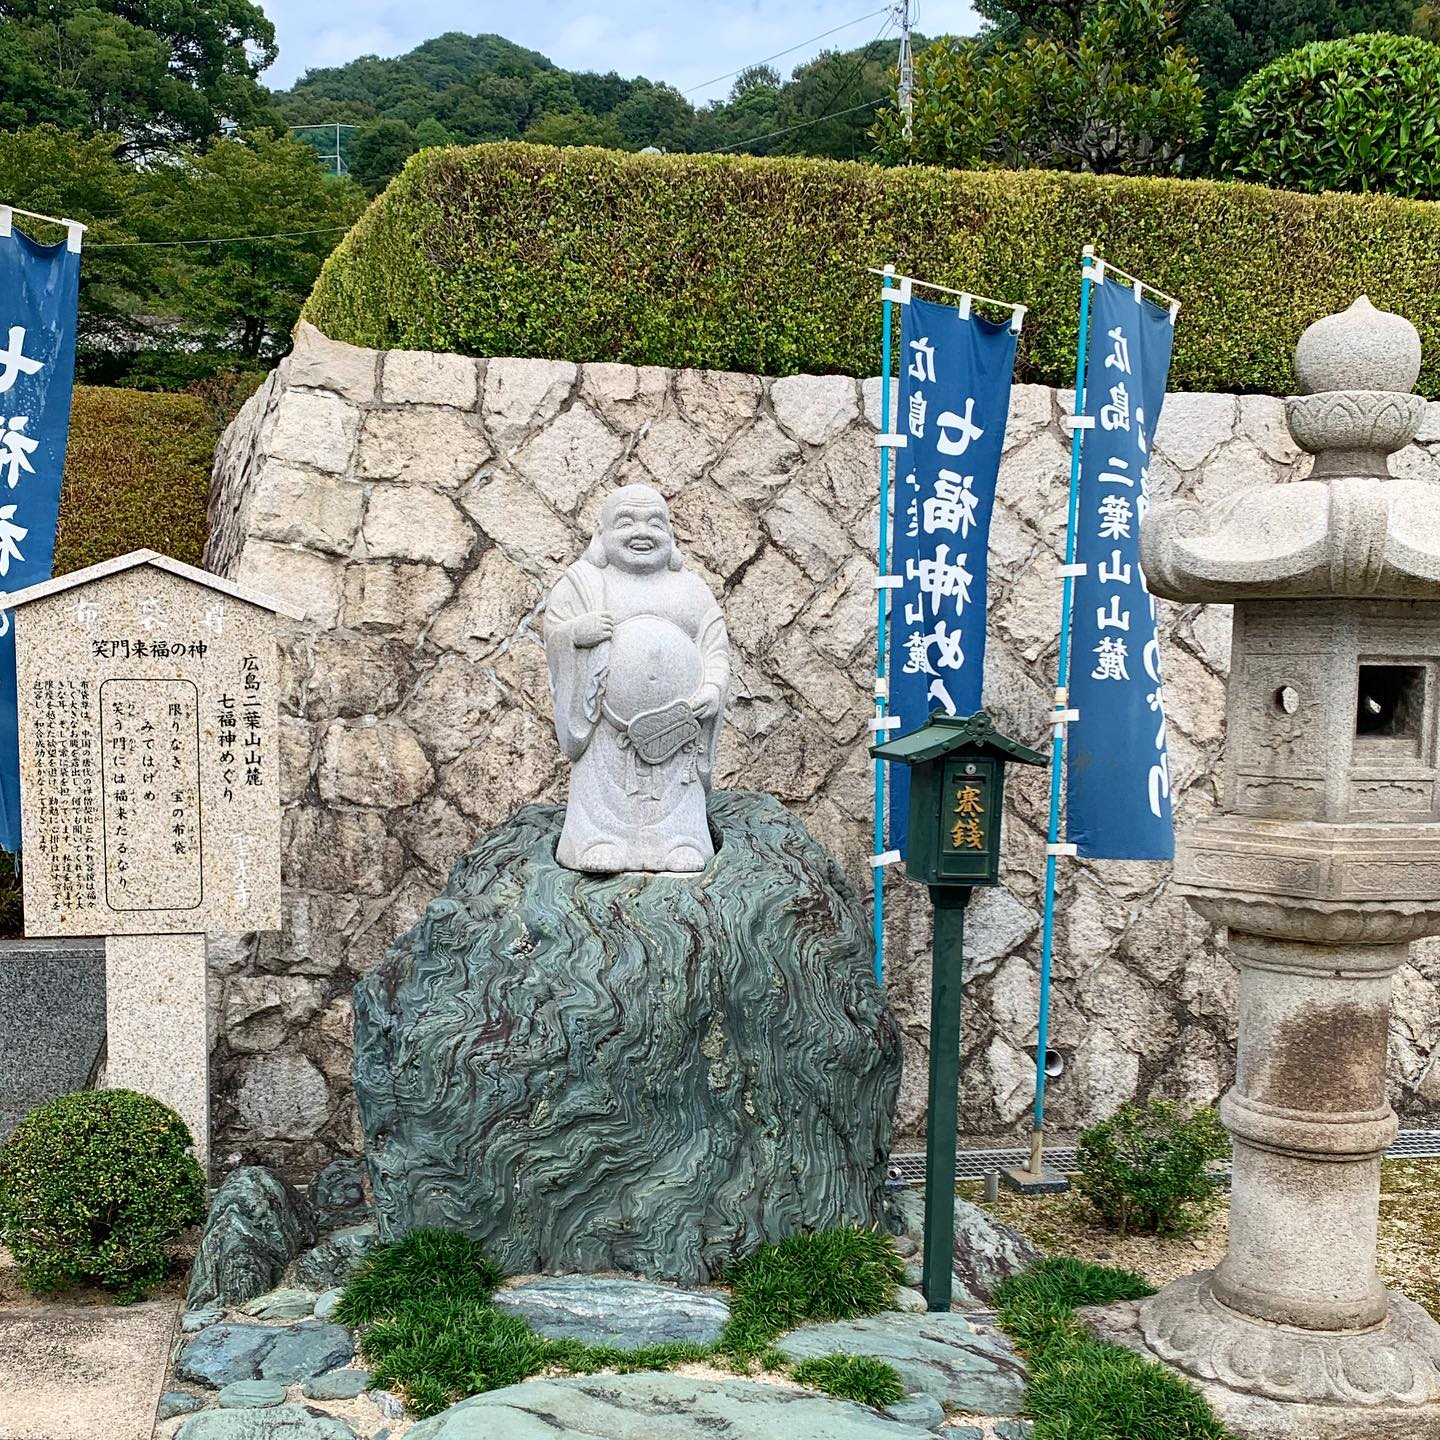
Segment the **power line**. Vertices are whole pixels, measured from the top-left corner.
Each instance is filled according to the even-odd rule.
[[[883,103],[889,96],[881,96],[842,111],[836,111],[826,108],[819,116],[778,131],[717,147],[707,153],[721,153],[803,130],[832,118],[839,118]],[[823,103],[827,107],[833,105],[858,78],[873,49],[885,36],[895,18],[892,7],[886,6],[886,19],[872,41],[864,47],[847,75],[831,91]]]
[[[728,144],[703,153],[723,153],[730,150],[793,133],[810,127],[832,118],[839,118],[884,103],[888,96],[881,96],[841,111],[829,112],[784,129]]]
[[[796,44],[763,59],[707,81],[681,93],[688,97],[723,81],[741,75],[744,71],[783,57],[840,31],[849,28],[884,12],[889,6],[874,10]]]
[[[87,249],[175,246],[223,244],[284,239],[346,231],[352,227],[346,225],[314,229],[258,235],[154,241],[109,242],[92,245]]]

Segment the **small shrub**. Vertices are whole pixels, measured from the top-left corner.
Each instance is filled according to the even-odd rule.
[[[886,1308],[904,1271],[888,1236],[851,1228],[794,1237],[756,1253],[733,1272],[732,1319],[720,1345],[660,1344],[633,1351],[540,1337],[526,1322],[491,1303],[503,1274],[471,1239],[445,1230],[423,1229],[370,1253],[346,1288],[334,1317],[342,1323],[363,1328],[358,1346],[378,1385],[402,1392],[417,1413],[429,1416],[468,1396],[515,1383],[544,1370],[558,1369],[575,1374],[661,1370],[709,1359],[782,1370],[789,1362],[769,1344],[781,1331],[809,1321],[848,1318]],[[885,1400],[894,1372],[877,1361],[825,1357],[827,1362],[807,1382],[870,1404],[888,1404],[904,1390]]]
[[[547,1366],[561,1367],[573,1374],[592,1374],[601,1371],[628,1373],[669,1370],[679,1365],[704,1361],[712,1355],[711,1347],[681,1342],[663,1342],[635,1349],[625,1349],[604,1345],[589,1346],[577,1341],[551,1341],[547,1350]]]
[[[170,1246],[183,1230],[201,1220],[205,1212],[205,1179],[191,1151],[192,1138],[180,1116],[150,1097],[126,1090],[101,1090],[64,1095],[28,1113],[0,1150],[0,1238],[16,1260],[23,1285],[44,1294],[71,1284],[94,1283],[114,1291],[119,1301],[133,1301],[166,1276]]]
[[[877,1231],[843,1227],[807,1235],[795,1235],[760,1250],[733,1268],[726,1279],[732,1290],[730,1322],[721,1341],[721,1348],[749,1358],[759,1358],[776,1336],[803,1323],[851,1318],[876,1313],[888,1307],[905,1272],[890,1237]]]
[[[1218,174],[1299,191],[1376,191],[1420,199],[1440,197],[1440,47],[1417,36],[1375,32],[1308,44],[1284,55],[1251,75],[1236,93],[1219,126],[1214,161]]]
[[[1202,1396],[1187,1381],[1127,1350],[1092,1339],[1074,1315],[1074,1308],[1143,1298],[1154,1291],[1138,1274],[1055,1256],[1004,1282],[995,1295],[1000,1324],[1026,1357],[1029,1370],[1025,1412],[1035,1423],[1037,1440],[1232,1440]]]
[[[1110,1118],[1082,1131],[1077,1145],[1078,1188],[1106,1223],[1124,1234],[1133,1231],[1177,1236],[1194,1230],[1213,1207],[1220,1186],[1207,1174],[1206,1164],[1229,1154],[1229,1139],[1213,1109],[1203,1108],[1187,1116],[1175,1102],[1153,1101],[1143,1107],[1128,1101]]]
[[[1074,1308],[1143,1299],[1155,1291],[1140,1275],[1122,1269],[1103,1266],[1064,1256],[1048,1257],[1017,1276],[1008,1277],[996,1291],[995,1302],[1013,1339],[1030,1350],[1040,1349],[1055,1336],[1064,1334],[1066,1322]]]
[[[339,1322],[353,1327],[396,1316],[407,1306],[451,1303],[484,1304],[504,1278],[503,1272],[486,1257],[477,1241],[456,1233],[435,1228],[416,1229],[398,1242],[374,1247],[348,1283],[335,1313]]]
[[[906,1392],[901,1377],[891,1365],[873,1357],[844,1354],[833,1354],[799,1362],[792,1370],[792,1378],[800,1384],[817,1388],[837,1397],[881,1409],[900,1400]]]

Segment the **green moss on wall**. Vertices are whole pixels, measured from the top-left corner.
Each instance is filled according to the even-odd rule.
[[[924,278],[1030,305],[1021,347],[1020,378],[1062,385],[1072,382],[1080,247],[1093,241],[1110,258],[1184,300],[1171,375],[1174,389],[1284,393],[1291,388],[1290,356],[1301,329],[1324,313],[1348,306],[1359,293],[1414,320],[1426,345],[1425,394],[1440,395],[1440,204],[1369,195],[1301,195],[1245,185],[1028,172],[891,169],[819,160],[633,155],[601,150],[497,144],[421,151],[326,261],[305,316],[332,338],[373,346],[787,373],[873,374],[879,366],[879,281],[864,268],[890,261]]]

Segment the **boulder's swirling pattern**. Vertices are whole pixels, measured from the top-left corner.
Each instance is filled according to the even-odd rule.
[[[709,1280],[760,1244],[799,1230],[878,1222],[901,1063],[899,1030],[873,979],[869,928],[844,872],[795,817],[768,795],[719,791],[709,802],[718,855],[699,876],[587,876],[560,868],[554,855],[563,815],[556,806],[527,805],[458,860],[441,897],[356,988],[355,1080],[382,1237],[433,1224],[466,1232],[510,1272],[620,1270],[692,1283]]]

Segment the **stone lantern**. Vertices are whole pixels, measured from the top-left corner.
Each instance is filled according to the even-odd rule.
[[[1308,480],[1250,488],[1211,507],[1177,501],[1154,505],[1142,530],[1142,559],[1151,592],[1178,601],[1235,604],[1222,813],[1183,834],[1174,871],[1179,890],[1205,919],[1225,927],[1240,975],[1237,1077],[1220,1110],[1235,1143],[1230,1245],[1218,1268],[1179,1280],[1139,1306],[1132,1341],[1196,1381],[1238,1436],[1418,1440],[1440,1436],[1440,1327],[1417,1305],[1384,1289],[1375,1271],[1380,1159],[1398,1126],[1384,1089],[1391,983],[1413,940],[1440,931],[1440,764],[1440,483],[1389,477],[1386,457],[1415,437],[1425,402],[1411,393],[1422,357],[1415,327],[1360,298],[1348,311],[1315,322],[1300,339],[1294,362],[1301,393],[1287,401],[1287,422],[1298,444],[1316,457]]]

